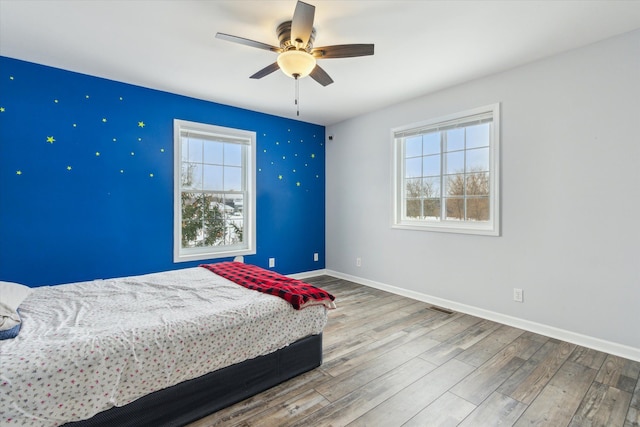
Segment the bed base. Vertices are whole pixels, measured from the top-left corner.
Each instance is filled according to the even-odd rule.
[[[91,419],[65,424],[65,427],[124,427],[159,426],[168,427],[183,426],[263,391],[289,379],[320,366],[322,362],[322,334],[301,338],[294,343],[273,353],[242,362],[150,394],[121,407],[115,407],[97,414]]]

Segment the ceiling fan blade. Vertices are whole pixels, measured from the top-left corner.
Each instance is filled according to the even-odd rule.
[[[311,54],[315,57],[319,59],[340,58],[344,58],[374,55],[374,44],[347,44],[345,45],[337,45],[314,48],[312,49]]]
[[[332,78],[318,65],[317,64],[310,74],[311,79],[312,78],[323,86],[326,86],[334,82],[333,81]]]
[[[250,78],[255,79],[259,79],[268,75],[276,71],[280,68],[277,62],[274,63],[262,69],[251,76],[250,77]]]
[[[218,32],[216,34],[216,38],[248,46],[271,51],[278,53],[282,51],[281,48],[270,45],[260,42],[240,37]]]
[[[291,44],[299,48],[305,48],[313,30],[313,25],[315,10],[315,6],[299,1],[298,0],[293,16],[291,26]]]

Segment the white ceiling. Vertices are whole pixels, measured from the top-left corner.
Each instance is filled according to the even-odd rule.
[[[292,17],[296,1],[116,0],[0,0],[0,55],[281,116],[324,125],[329,125],[379,108],[640,28],[640,1],[523,1],[458,1],[308,0],[316,9],[314,25],[317,31],[315,46],[356,43],[375,43],[375,55],[368,57],[319,60],[320,64],[336,82],[324,88],[308,77],[300,81],[300,116],[296,117],[294,80],[278,71],[260,80],[248,79],[251,74],[276,61],[274,53],[216,39],[215,32],[223,32],[278,46],[275,27]]]

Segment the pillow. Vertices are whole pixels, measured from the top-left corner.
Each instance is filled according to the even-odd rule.
[[[0,330],[0,340],[3,340],[15,338],[18,334],[20,330],[21,326],[20,322],[13,327],[9,329],[4,330]]]
[[[17,334],[20,328],[21,320],[17,310],[22,301],[34,290],[24,285],[11,282],[6,282],[0,281],[0,339],[14,338]]]

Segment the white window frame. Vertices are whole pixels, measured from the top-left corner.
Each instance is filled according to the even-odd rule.
[[[402,229],[495,236],[500,236],[500,103],[489,105],[392,129],[391,134],[393,158],[392,169],[393,173],[392,228]],[[438,219],[428,219],[408,218],[404,213],[406,208],[405,197],[405,146],[404,141],[407,136],[432,132],[439,129],[447,129],[468,126],[480,120],[487,120],[488,116],[492,118],[489,146],[489,221],[447,220],[442,216]],[[441,166],[440,173],[441,181],[440,202],[443,207],[444,191],[443,178],[445,171]]]
[[[256,132],[230,128],[207,124],[174,119],[174,262],[181,262],[256,254]],[[182,203],[181,199],[182,147],[182,136],[184,132],[219,138],[225,142],[235,142],[246,146],[242,159],[243,180],[243,213],[244,217],[243,242],[239,244],[188,248],[182,248]]]

